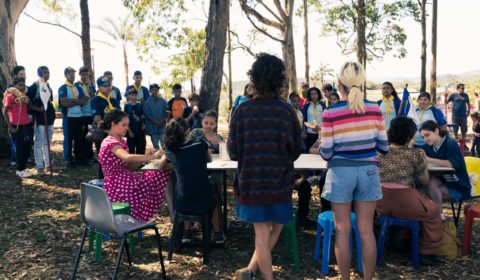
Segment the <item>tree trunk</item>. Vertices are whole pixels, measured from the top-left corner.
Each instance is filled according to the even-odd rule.
[[[305,80],[308,85],[310,81],[309,76],[309,71],[310,67],[309,63],[309,59],[308,34],[309,29],[308,26],[308,0],[304,0],[303,3],[304,13],[303,18],[304,16],[304,42],[305,62]]]
[[[292,22],[293,14],[293,0],[286,0],[285,3],[286,4],[285,8],[286,18],[284,26],[283,39],[282,50],[283,60],[285,64],[286,70],[287,82],[289,86],[289,91],[291,92],[297,90],[297,85],[296,66],[294,45],[293,32],[293,26]]]
[[[210,0],[208,20],[206,28],[206,48],[205,63],[202,71],[200,93],[201,98],[200,107],[203,111],[212,109],[218,112],[219,106],[223,70],[223,63],[226,44],[227,28],[229,17],[229,10],[230,0]]]
[[[124,43],[123,48],[124,66],[126,87],[127,86],[129,85],[129,69],[128,58],[126,49],[126,45]]]
[[[425,92],[426,90],[426,73],[427,53],[426,32],[426,4],[427,0],[421,0],[420,6],[421,10],[421,27],[422,31],[421,56],[421,75],[420,92]]]
[[[231,41],[230,24],[230,20],[228,20],[228,29],[227,33],[228,43],[227,49],[228,59],[228,106],[229,110],[231,109],[233,101],[233,97],[232,96],[233,92],[232,77],[232,50]]]
[[[17,21],[28,2],[28,0],[18,0],[14,1],[4,0],[0,0],[0,78],[0,100],[3,100],[3,94],[8,84],[12,83],[13,69],[16,65],[15,44],[15,28]],[[3,114],[0,114],[0,140],[0,158],[7,158],[10,154],[10,146],[8,133],[3,118]]]
[[[357,0],[356,10],[357,10],[356,26],[357,34],[357,60],[364,68],[366,74],[366,61],[367,57],[366,52],[366,34],[365,36],[366,21],[365,0]],[[366,99],[366,80],[363,87],[364,96]]]
[[[88,0],[80,0],[81,21],[82,31],[81,30],[82,52],[83,64],[90,70],[92,82],[94,81],[95,74],[92,66],[90,36],[90,26],[89,15]]]
[[[430,82],[430,91],[432,99],[433,104],[436,104],[436,97],[437,81],[436,70],[437,48],[437,16],[438,0],[433,0],[432,3],[432,34],[431,51],[432,57],[431,61]]]
[[[191,92],[192,93],[196,93],[196,88],[194,78],[192,78],[194,77],[190,78]]]

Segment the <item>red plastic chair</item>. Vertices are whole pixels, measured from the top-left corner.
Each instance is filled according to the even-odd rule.
[[[464,210],[465,217],[464,230],[463,240],[462,251],[462,256],[466,255],[470,247],[471,242],[472,228],[474,218],[480,218],[480,204],[473,204],[471,205],[467,205]]]

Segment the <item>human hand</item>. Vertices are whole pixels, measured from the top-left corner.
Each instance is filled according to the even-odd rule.
[[[218,135],[215,135],[212,140],[212,143],[216,145],[218,145],[221,141]]]
[[[316,132],[320,132],[321,131],[321,127],[318,124],[314,123],[306,122],[304,123],[306,127]]]
[[[165,153],[162,149],[157,150],[154,154],[154,158],[157,159],[161,158]]]
[[[318,139],[311,147],[309,151],[310,154],[317,154],[318,156],[319,152],[319,148],[321,141],[321,139]]]
[[[199,112],[199,110],[198,106],[193,106],[193,108],[192,112],[195,114]]]
[[[128,134],[130,138],[133,138],[134,137],[134,133],[132,131],[128,130]]]
[[[9,128],[10,133],[13,134],[17,132],[19,130],[15,127],[11,126]]]

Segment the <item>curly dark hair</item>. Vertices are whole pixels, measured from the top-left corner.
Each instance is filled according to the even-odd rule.
[[[169,151],[174,152],[178,151],[184,143],[186,139],[186,133],[189,129],[189,126],[185,119],[180,117],[177,117],[169,121],[165,129],[165,133],[163,141],[166,147]]]
[[[112,123],[118,124],[123,118],[128,117],[128,114],[122,111],[118,110],[115,110],[105,113],[103,120],[104,121],[100,123],[100,128],[103,130],[110,130],[112,126]]]
[[[257,57],[251,68],[247,74],[248,74],[253,85],[256,90],[255,96],[259,98],[280,98],[280,88],[286,83],[285,70],[285,66],[282,60],[276,56],[265,53],[260,53]]]
[[[319,88],[316,87],[312,87],[308,89],[307,94],[307,99],[310,103],[312,100],[312,96],[311,98],[312,91],[317,91],[318,95],[318,101],[322,100],[323,98],[322,94]]]
[[[391,144],[394,144],[404,146],[414,137],[417,130],[417,127],[415,123],[411,118],[404,116],[398,116],[391,121],[390,126],[388,130],[388,139]]]

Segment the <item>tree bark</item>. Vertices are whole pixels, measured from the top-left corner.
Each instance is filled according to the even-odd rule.
[[[308,24],[308,0],[304,0],[303,3],[303,10],[304,16],[303,14],[304,20],[304,42],[305,62],[305,80],[308,85],[310,81],[309,74],[310,65],[309,62],[309,50],[308,41],[309,37],[308,33],[309,29]]]
[[[421,25],[422,33],[421,54],[421,75],[420,92],[425,92],[426,90],[426,73],[427,53],[426,32],[426,4],[427,0],[421,0],[420,4],[421,12]]]
[[[201,99],[200,108],[205,111],[212,109],[218,112],[219,106],[223,69],[223,63],[226,45],[227,28],[229,17],[229,8],[230,0],[210,0],[208,22],[206,28],[206,48],[205,63],[202,69],[200,92]]]
[[[233,101],[233,96],[232,98],[233,93],[232,76],[232,48],[231,41],[230,22],[230,18],[228,21],[228,29],[227,33],[228,43],[227,49],[228,59],[228,106],[229,110],[231,109]]]
[[[123,52],[124,62],[125,80],[125,84],[128,85],[129,85],[129,69],[128,58],[126,49],[126,45],[124,43],[123,45]]]
[[[293,8],[294,0],[285,0],[285,11],[286,15],[284,27],[283,37],[282,52],[283,60],[285,64],[287,75],[287,80],[289,87],[289,91],[297,91],[297,84],[296,65],[294,43],[292,18],[293,20]]]
[[[90,71],[90,78],[93,83],[95,75],[92,65],[90,37],[90,24],[89,15],[88,0],[80,0],[81,21],[82,31],[81,30],[82,52],[83,63]]]
[[[436,71],[437,49],[437,16],[438,0],[433,0],[432,3],[432,32],[431,53],[432,57],[431,61],[430,82],[430,91],[432,98],[433,105],[434,104],[436,104],[436,98],[437,80]]]
[[[367,58],[366,51],[366,33],[365,35],[366,21],[365,0],[357,0],[356,8],[357,12],[356,22],[357,38],[357,60],[364,68],[366,74],[366,62]],[[366,99],[366,80],[363,87],[364,96]]]
[[[4,0],[0,0],[0,77],[0,100],[3,100],[3,94],[8,84],[12,83],[13,69],[16,65],[15,44],[15,27],[21,13],[24,9],[28,2],[28,0],[18,0],[14,1]],[[9,136],[6,128],[4,125],[3,114],[1,114],[0,119],[0,158],[9,156],[10,152]]]

